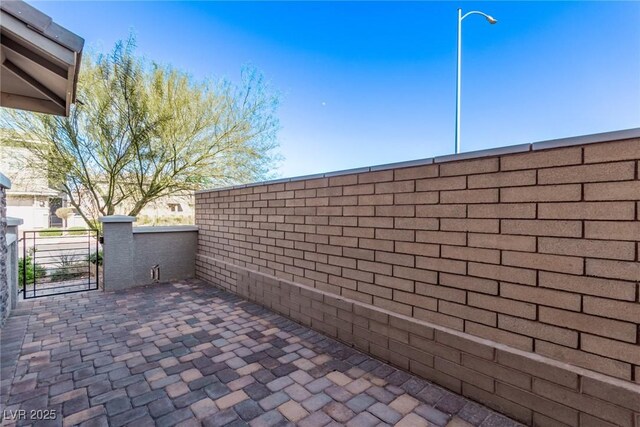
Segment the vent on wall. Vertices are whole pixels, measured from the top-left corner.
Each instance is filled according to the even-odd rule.
[[[157,264],[153,266],[150,271],[150,275],[153,282],[159,282],[160,280],[160,268],[159,264]]]

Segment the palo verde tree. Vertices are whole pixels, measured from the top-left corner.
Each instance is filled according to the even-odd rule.
[[[64,193],[70,202],[89,224],[95,225],[99,216],[122,212],[135,216],[147,204],[163,196],[184,193],[216,185],[240,183],[268,178],[276,160],[278,120],[275,115],[277,100],[259,73],[251,69],[243,69],[241,83],[235,84],[228,81],[196,81],[188,74],[168,66],[148,62],[134,54],[135,44],[133,38],[118,43],[110,54],[92,56],[82,64],[78,86],[77,101],[68,118],[4,109],[2,116],[3,126],[17,132],[39,163],[30,165],[48,173],[49,186]]]

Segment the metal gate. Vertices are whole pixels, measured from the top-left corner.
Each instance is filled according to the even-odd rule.
[[[102,268],[102,259],[99,247],[99,232],[95,229],[77,229],[50,229],[37,231],[24,231],[21,243],[22,257],[19,262],[19,281],[24,299],[92,290],[98,290]]]

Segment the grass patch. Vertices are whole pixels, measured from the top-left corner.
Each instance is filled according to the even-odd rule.
[[[71,228],[67,229],[67,234],[73,236],[78,236],[85,235],[87,234],[87,230],[83,227],[69,227]]]
[[[63,232],[62,229],[54,228],[47,228],[49,229],[44,229],[38,232],[39,237],[55,237],[62,236]]]

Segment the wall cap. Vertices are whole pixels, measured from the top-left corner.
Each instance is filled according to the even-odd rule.
[[[617,141],[627,139],[640,138],[640,128],[629,129],[550,140],[531,143],[527,143],[493,148],[482,150],[440,156],[433,158],[406,161],[353,169],[335,171],[311,175],[293,177],[260,182],[195,191],[195,194],[215,192],[286,182],[292,182],[318,178],[325,178],[352,174],[423,165],[448,162],[518,153],[570,146]]]
[[[290,179],[292,180],[307,180],[320,179],[325,178],[325,173],[316,173],[318,174],[313,174],[295,177],[293,178]]]
[[[531,144],[524,144],[514,145],[487,149],[448,155],[440,156],[434,158],[434,163],[441,163],[488,157],[498,156],[500,155],[518,153],[531,151]]]
[[[326,178],[345,175],[363,173],[370,172],[370,167],[362,167],[360,168],[354,168],[346,170],[335,171],[326,173],[323,174]],[[299,178],[295,178],[296,180]]]
[[[99,218],[99,222],[106,223],[132,223],[136,221],[136,217],[124,215],[112,215],[110,216],[104,216]]]
[[[373,166],[369,168],[371,172],[378,171],[400,168],[420,166],[429,165],[434,163],[434,158],[424,158],[426,159],[421,159],[405,161],[391,163],[380,165]]]
[[[18,240],[18,236],[16,234],[8,233],[6,237],[6,246],[8,247],[10,246]]]
[[[564,138],[532,143],[532,150],[535,151],[570,146],[591,144],[595,143],[610,142],[627,139],[640,138],[640,128],[633,128],[630,129],[593,134]]]
[[[10,217],[6,217],[7,225],[9,227],[18,226],[23,224],[24,222],[22,218]]]
[[[11,187],[11,182],[9,178],[0,172],[0,186],[5,187],[3,188],[10,189]]]
[[[156,233],[182,232],[198,232],[199,227],[194,225],[179,225],[175,226],[147,226],[133,227],[133,234]]]

